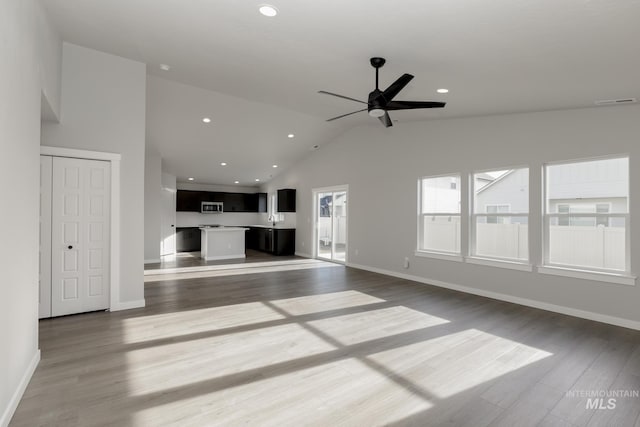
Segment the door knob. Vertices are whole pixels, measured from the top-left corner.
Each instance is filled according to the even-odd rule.
[[[74,246],[70,245],[69,244],[68,249],[73,249],[73,247]]]

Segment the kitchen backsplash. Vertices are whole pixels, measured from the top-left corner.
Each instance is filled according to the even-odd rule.
[[[220,225],[233,226],[238,225],[242,226],[253,225],[272,225],[268,220],[269,215],[265,213],[245,213],[227,212],[220,214],[203,214],[196,212],[176,212],[176,227],[196,227],[200,225]],[[296,228],[296,213],[282,213],[284,220],[277,223],[280,226]]]
[[[229,226],[262,224],[261,218],[261,214],[257,213],[245,213],[227,212],[220,214],[203,214],[196,212],[176,212],[176,227],[195,227],[201,225],[225,225]]]

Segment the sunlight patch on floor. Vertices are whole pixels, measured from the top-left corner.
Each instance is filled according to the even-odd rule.
[[[145,342],[164,338],[179,337],[185,335],[255,324],[283,319],[285,317],[260,302],[250,302],[252,303],[237,304],[210,308],[196,309],[123,319],[122,324],[122,333],[123,341],[128,344]]]
[[[330,352],[336,348],[295,323],[201,339],[139,349],[126,352],[127,364],[129,375],[129,387],[133,396],[173,391],[177,388],[188,387],[206,381],[211,382],[212,387],[220,386],[224,388],[238,382],[249,381],[253,378],[262,376],[260,371],[268,372],[270,368],[289,362]],[[310,363],[320,365],[331,361],[318,359]],[[260,348],[259,354],[255,353],[255,348]]]
[[[204,385],[190,385],[182,399],[164,402],[159,398],[160,404],[149,402],[149,407],[133,414],[133,426],[158,425],[162,424],[227,426],[235,425],[286,426],[300,425],[311,426],[344,425],[379,425],[382,421],[391,422],[428,409],[433,405],[395,384],[373,369],[369,369],[364,376],[354,377],[344,367],[361,364],[358,360],[347,359],[291,372],[275,377],[260,379],[222,390],[212,392]]]
[[[350,314],[307,322],[310,325],[344,345],[349,345],[382,338],[443,324],[450,321],[402,306],[395,306],[374,310],[369,310],[359,313]]]
[[[410,348],[398,348],[370,356],[371,358],[395,373],[411,379],[418,386],[428,391],[440,399],[447,398],[472,388],[476,387],[553,355],[552,353],[486,332],[470,329],[455,334],[445,336],[435,340],[412,344]],[[406,360],[401,359],[403,352],[418,355]]]
[[[285,311],[289,314],[294,316],[347,308],[385,302],[385,300],[354,290],[327,293],[270,301],[270,303]]]

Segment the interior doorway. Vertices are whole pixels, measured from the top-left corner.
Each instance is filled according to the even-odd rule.
[[[176,190],[166,188],[162,188],[161,213],[161,241],[160,256],[176,255],[176,230],[175,226],[176,218]]]
[[[339,186],[314,190],[315,234],[315,257],[326,260],[342,263],[347,263],[348,243],[348,186]]]
[[[119,310],[120,233],[120,155],[116,154],[55,147],[41,146],[40,207],[40,265],[39,318],[43,318],[106,309]]]
[[[41,156],[41,243],[40,317],[58,316],[109,308],[110,196],[110,165],[109,161],[46,156]],[[45,271],[44,265],[51,269]]]

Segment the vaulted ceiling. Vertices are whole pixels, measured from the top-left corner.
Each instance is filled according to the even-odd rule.
[[[321,146],[354,125],[378,126],[392,137],[393,128],[386,129],[364,112],[329,124],[325,119],[359,109],[360,104],[317,94],[322,89],[364,100],[374,86],[374,71],[368,63],[371,56],[384,56],[388,62],[381,70],[381,87],[385,87],[406,71],[416,77],[401,93],[398,99],[447,101],[446,109],[392,112],[397,127],[404,121],[584,107],[592,107],[595,100],[640,97],[640,56],[638,51],[640,4],[639,0],[405,0],[399,1],[377,0],[321,1],[271,0],[280,13],[271,19],[257,13],[260,2],[223,0],[42,0],[66,41],[147,63],[149,72],[148,143],[159,150],[170,170],[182,179],[195,174],[201,182],[228,184],[238,180],[245,184],[257,177],[265,180],[310,152],[314,145]],[[211,117],[213,123],[203,126],[202,117]],[[450,89],[449,94],[437,94],[438,87]],[[170,71],[160,70],[160,64],[170,64]],[[229,163],[225,168],[214,167],[223,161]]]

